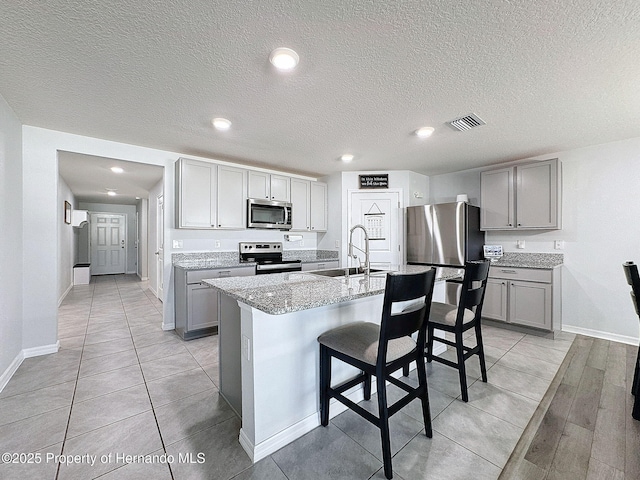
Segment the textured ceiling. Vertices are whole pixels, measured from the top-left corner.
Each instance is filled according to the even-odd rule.
[[[640,2],[634,0],[459,1],[424,0],[420,1],[332,0],[317,1],[183,0],[94,1],[80,0],[13,0],[0,3],[0,92],[24,124],[183,153],[317,175],[342,170],[407,169],[431,175],[486,165],[562,150],[640,136]],[[268,62],[269,51],[278,46],[292,47],[302,58],[296,71],[286,75],[275,73]],[[467,132],[456,132],[444,123],[474,111],[488,124]],[[210,120],[220,115],[233,121],[232,130],[222,133],[212,130]],[[436,127],[429,140],[418,140],[411,132],[423,125]],[[344,152],[352,152],[356,159],[347,166],[336,160]]]

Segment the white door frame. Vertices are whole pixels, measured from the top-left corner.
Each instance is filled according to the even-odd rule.
[[[348,262],[348,253],[349,231],[352,225],[350,225],[352,208],[352,195],[355,193],[369,193],[373,194],[377,192],[382,193],[398,193],[399,212],[398,215],[397,235],[398,243],[400,248],[398,254],[398,263],[403,264],[406,258],[404,253],[405,245],[404,235],[405,227],[404,195],[404,190],[401,188],[389,188],[387,189],[347,189],[347,209],[343,217],[345,220],[345,227],[343,231],[342,249],[343,267],[346,267]]]
[[[157,213],[156,244],[157,262],[156,266],[157,282],[156,295],[159,300],[163,302],[164,290],[164,221],[164,194],[162,193],[156,197]]]

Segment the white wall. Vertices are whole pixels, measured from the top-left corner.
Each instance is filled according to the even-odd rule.
[[[0,273],[0,391],[19,364],[18,357],[22,349],[23,339],[22,286],[23,276],[22,259],[23,255],[22,208],[23,184],[22,161],[22,128],[19,120],[2,96],[0,96]]]
[[[87,210],[91,213],[109,213],[124,214],[126,217],[126,240],[127,254],[125,271],[129,274],[137,273],[137,259],[136,236],[136,205],[130,205],[108,204],[80,202],[78,208],[81,210]],[[90,234],[90,229],[83,230],[83,237]]]
[[[487,242],[503,245],[505,251],[564,253],[562,311],[563,326],[571,330],[618,340],[637,343],[639,335],[639,322],[631,303],[622,265],[627,260],[640,261],[640,203],[635,194],[640,184],[640,137],[627,140],[540,156],[535,159],[559,158],[562,163],[563,207],[563,229],[558,231],[532,232],[487,232]],[[456,174],[431,177],[432,192],[437,192],[438,199],[458,193],[464,188],[474,195],[479,194],[479,171],[459,172],[460,185],[455,185]],[[554,250],[554,240],[564,240],[564,250]],[[525,240],[526,247],[523,251],[515,247],[518,239]],[[475,191],[468,180],[477,176]]]
[[[72,209],[77,207],[74,197],[70,189],[62,177],[58,175],[58,189],[57,202],[59,213],[59,218],[57,223],[58,255],[58,263],[59,267],[58,276],[58,304],[60,304],[73,285],[73,266],[75,262],[77,247],[76,247],[78,235],[72,225],[64,223],[64,211],[63,207],[65,200],[72,205]]]

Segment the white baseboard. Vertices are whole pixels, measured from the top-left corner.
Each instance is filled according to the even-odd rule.
[[[62,303],[73,287],[73,283],[71,283],[62,295],[58,302],[58,307],[60,307]]]
[[[8,367],[0,376],[0,393],[3,390],[24,360],[24,359],[58,352],[60,345],[59,341],[54,344],[24,349],[21,350]]]
[[[46,345],[42,346],[23,349],[22,352],[25,358],[29,358],[53,353],[57,353],[60,347],[60,342],[58,341],[54,344]]]
[[[25,357],[23,351],[20,351],[5,371],[0,376],[0,393],[10,380],[17,370],[23,361]]]
[[[572,333],[613,341],[637,346],[640,341],[638,337],[625,336],[602,331],[562,324],[562,331]]]

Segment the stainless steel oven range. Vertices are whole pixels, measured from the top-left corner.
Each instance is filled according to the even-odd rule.
[[[282,243],[278,242],[269,243],[259,242],[241,242],[239,245],[240,262],[256,262],[256,275],[287,272],[302,271],[301,260],[283,260],[282,255]]]

